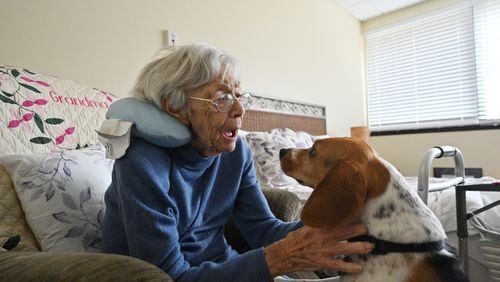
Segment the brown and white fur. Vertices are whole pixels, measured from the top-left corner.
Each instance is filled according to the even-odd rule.
[[[356,222],[363,222],[368,227],[368,234],[378,239],[403,244],[433,242],[447,239],[444,230],[438,219],[411,188],[397,169],[388,162],[379,157],[369,145],[362,141],[351,138],[330,138],[316,141],[310,149],[283,149],[280,153],[281,165],[284,172],[301,183],[314,189],[302,210],[301,218],[305,224],[314,227],[334,227]],[[352,256],[350,260],[359,262],[364,269],[361,273],[354,275],[345,275],[342,281],[416,281],[467,281],[465,274],[452,254],[443,249],[439,251],[427,252],[403,253],[393,252],[383,255]]]

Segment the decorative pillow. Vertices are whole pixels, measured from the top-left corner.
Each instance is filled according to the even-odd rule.
[[[269,131],[270,134],[277,135],[282,137],[294,144],[296,148],[307,148],[311,146],[315,140],[313,136],[303,131],[295,131],[291,129],[287,128],[276,128]]]
[[[26,219],[41,247],[42,251],[99,251],[102,238],[101,234],[104,209],[103,195],[111,181],[111,173],[113,161],[106,159],[103,147],[96,145],[79,150],[65,150],[42,154],[8,155],[0,157],[0,162],[4,164],[11,174],[16,192],[26,215]]]
[[[116,99],[113,95],[105,91],[93,88],[78,82],[47,75],[16,67],[0,65],[0,103],[1,107],[0,116],[0,134],[3,144],[9,144],[9,146],[0,146],[0,154],[16,154],[36,152],[47,152],[62,148],[71,149],[78,148],[86,144],[98,144],[97,135],[94,130],[99,127],[109,106]]]
[[[266,132],[250,132],[245,135],[244,138],[248,143],[253,152],[254,163],[258,179],[263,185],[271,187],[277,187],[297,184],[296,180],[284,174],[281,168],[279,158],[279,150],[285,148],[306,148],[312,146],[312,136],[304,132],[296,132],[290,129],[284,128],[286,129],[276,129]]]
[[[119,100],[113,103],[106,114],[106,118],[123,120],[133,122],[135,126],[133,129],[132,134],[146,140],[159,146],[168,147],[176,147],[181,146],[187,143],[191,140],[191,135],[189,129],[183,124],[151,103],[139,100],[133,97],[128,97]]]

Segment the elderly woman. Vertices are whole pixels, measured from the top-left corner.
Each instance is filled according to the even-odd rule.
[[[134,256],[152,263],[163,269],[176,281],[271,281],[274,276],[295,271],[332,269],[347,272],[361,272],[359,265],[335,259],[335,255],[370,252],[373,246],[365,242],[346,243],[346,239],[366,233],[366,228],[360,224],[328,230],[308,228],[300,222],[286,223],[276,218],[271,212],[259,186],[255,173],[250,148],[238,136],[245,112],[252,103],[252,95],[241,91],[237,60],[224,52],[208,45],[195,44],[179,48],[147,65],[140,74],[134,89],[135,96],[152,102],[190,128],[192,139],[189,144],[176,148],[164,148],[137,138],[133,139],[126,154],[115,162],[111,185],[105,194],[106,212],[103,234],[105,252]],[[232,217],[254,250],[240,254],[233,250],[224,237],[224,226]]]

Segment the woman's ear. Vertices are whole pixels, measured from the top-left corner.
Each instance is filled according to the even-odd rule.
[[[167,113],[175,118],[182,123],[187,126],[189,126],[189,118],[187,113],[182,109],[176,110],[174,111],[168,103],[166,98],[165,98],[163,99],[162,100],[162,109]]]
[[[320,228],[326,228],[346,225],[356,220],[361,216],[365,203],[367,195],[367,181],[364,169],[352,163],[344,162],[331,168],[325,177],[320,182],[314,190],[305,204],[302,211],[301,218],[305,225]]]

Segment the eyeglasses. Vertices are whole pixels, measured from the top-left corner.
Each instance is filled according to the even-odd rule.
[[[191,99],[209,102],[213,103],[218,111],[224,113],[229,112],[233,105],[237,99],[246,111],[254,104],[254,99],[250,92],[246,92],[237,97],[230,93],[224,93],[218,96],[212,100],[208,99],[201,98],[195,97],[188,97]]]

